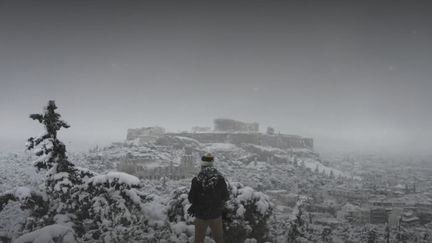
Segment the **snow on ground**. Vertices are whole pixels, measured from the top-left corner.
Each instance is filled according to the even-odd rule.
[[[34,159],[31,155],[21,152],[23,153],[0,153],[0,193],[13,189],[20,186],[23,186],[35,188],[42,182],[43,174],[39,174],[32,165]]]
[[[236,145],[228,143],[211,143],[207,144],[204,144],[204,145],[203,149],[207,151],[212,153],[219,152],[227,152],[234,151],[239,149]]]
[[[126,173],[120,172],[110,172],[104,175],[98,175],[93,177],[89,179],[89,182],[95,184],[102,184],[106,182],[111,183],[115,180],[116,180],[120,183],[131,185],[138,185],[140,184],[140,180],[136,177],[132,175]]]
[[[30,215],[30,210],[23,210],[20,208],[21,204],[20,202],[11,201],[7,204],[6,204],[2,211],[0,211],[0,237],[16,238],[21,232],[21,230],[27,219]]]
[[[22,200],[31,196],[31,189],[27,187],[18,187],[15,189],[10,191],[15,197],[21,200]]]
[[[254,162],[255,161],[251,162],[246,166],[246,168],[251,169],[260,170],[260,171],[269,169],[269,167],[272,166],[268,164],[268,163],[260,161]]]
[[[14,243],[26,243],[30,242],[35,243],[53,243],[57,242],[68,243],[75,243],[76,241],[75,233],[73,229],[69,227],[61,225],[56,224],[54,225],[50,225],[30,233],[25,234],[14,241]]]
[[[324,170],[327,175],[329,175],[333,170],[334,176],[352,177],[351,176],[350,174],[324,165],[315,159],[306,158],[301,160],[304,162],[305,167],[309,168],[313,171],[315,170],[318,165],[318,168],[321,173]]]

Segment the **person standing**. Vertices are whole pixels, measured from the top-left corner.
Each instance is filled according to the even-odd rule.
[[[201,169],[197,176],[192,179],[191,187],[188,196],[188,201],[192,204],[188,211],[190,215],[195,216],[195,243],[203,243],[208,226],[211,229],[214,240],[218,243],[223,243],[223,237],[222,214],[225,202],[229,199],[229,193],[225,179],[217,169],[213,167],[214,157],[208,153],[201,157]]]

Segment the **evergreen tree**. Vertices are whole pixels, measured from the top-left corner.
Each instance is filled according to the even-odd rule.
[[[62,128],[69,128],[70,126],[64,121],[60,119],[61,115],[55,112],[57,108],[54,100],[50,100],[47,105],[43,114],[31,114],[29,118],[39,121],[45,128],[45,133],[38,137],[30,137],[26,146],[28,150],[36,149],[36,147],[40,145],[39,149],[35,150],[35,155],[41,157],[40,159],[36,160],[34,165],[38,170],[43,169],[50,169],[56,165],[56,172],[69,172],[73,170],[73,164],[67,160],[65,145],[57,138],[57,132]]]
[[[48,171],[45,183],[46,187],[42,190],[46,196],[48,208],[35,215],[34,224],[28,231],[38,230],[51,225],[58,224],[71,226],[73,230],[82,241],[97,242],[160,242],[159,239],[165,237],[165,229],[163,225],[149,225],[149,210],[145,203],[151,203],[152,199],[146,193],[141,190],[140,180],[133,176],[119,172],[111,172],[100,176],[83,168],[77,168],[67,159],[65,146],[57,137],[57,132],[62,128],[69,128],[68,124],[60,119],[61,115],[55,112],[57,108],[54,101],[50,101],[42,114],[33,114],[29,116],[44,125],[45,133],[38,137],[28,138],[27,149],[34,150],[39,159],[35,162],[35,166],[38,170],[47,169]],[[155,233],[153,228],[162,227]],[[7,200],[0,200],[0,203]]]
[[[50,100],[44,110],[43,114],[31,114],[29,118],[36,120],[44,126],[45,132],[38,137],[30,137],[26,145],[28,150],[35,150],[35,155],[39,157],[34,163],[34,166],[39,170],[44,169],[48,169],[46,184],[47,188],[47,193],[51,194],[54,198],[60,198],[63,202],[67,200],[69,190],[76,184],[80,182],[80,178],[76,169],[73,164],[69,161],[66,155],[66,146],[57,137],[58,131],[62,128],[69,128],[70,126],[64,121],[60,119],[61,115],[55,111],[57,107],[54,100]]]

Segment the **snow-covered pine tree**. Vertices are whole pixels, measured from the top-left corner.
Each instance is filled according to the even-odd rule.
[[[54,101],[50,101],[43,114],[31,114],[31,118],[39,121],[45,128],[45,133],[38,137],[28,139],[27,149],[35,151],[36,155],[40,157],[35,163],[36,169],[48,169],[47,176],[43,193],[46,197],[48,208],[43,215],[37,214],[32,221],[35,222],[26,234],[22,235],[17,242],[31,242],[38,237],[39,233],[48,231],[57,230],[61,228],[77,236],[80,242],[143,242],[155,243],[166,237],[163,223],[164,217],[163,212],[155,212],[154,208],[161,208],[161,204],[156,203],[149,208],[147,203],[154,203],[150,197],[140,189],[140,180],[134,176],[119,172],[112,172],[102,175],[98,175],[88,170],[76,167],[67,158],[65,145],[57,137],[57,133],[60,129],[69,127],[66,122],[60,120],[60,114],[54,112],[57,108]]]
[[[34,166],[39,170],[44,169],[48,169],[46,184],[47,188],[47,193],[52,194],[53,198],[61,197],[65,200],[66,195],[70,188],[80,180],[76,169],[72,163],[68,159],[66,155],[66,146],[57,137],[57,132],[62,128],[69,128],[70,126],[64,121],[60,119],[61,115],[55,111],[57,107],[54,100],[50,100],[44,110],[43,114],[31,114],[29,118],[36,120],[44,126],[45,132],[41,135],[37,137],[30,137],[26,145],[28,150],[34,150],[35,155],[39,157],[34,163]]]
[[[70,171],[73,166],[67,159],[65,146],[57,137],[57,132],[62,128],[67,128],[71,127],[64,121],[60,120],[61,114],[54,112],[57,108],[54,100],[50,100],[46,106],[43,114],[30,114],[31,119],[39,121],[39,123],[43,124],[45,128],[45,133],[44,133],[38,137],[30,137],[26,145],[28,150],[36,149],[37,146],[41,144],[40,148],[35,151],[35,154],[41,158],[35,161],[34,165],[38,169],[49,169],[58,164],[56,171],[63,172]]]

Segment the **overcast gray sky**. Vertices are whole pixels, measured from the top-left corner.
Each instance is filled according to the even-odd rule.
[[[195,125],[211,125],[214,118],[223,117],[260,122],[263,131],[268,124],[285,133],[314,137],[317,148],[345,145],[361,148],[379,146],[395,150],[403,148],[430,150],[432,131],[432,79],[432,5],[426,1],[241,1],[236,2],[130,1],[1,1],[0,6],[0,141],[22,141],[41,132],[41,126],[28,118],[28,114],[40,111],[49,99],[55,99],[63,117],[72,127],[61,134],[74,147],[80,142],[120,141],[126,137],[126,128],[159,125],[172,131],[186,130]]]

